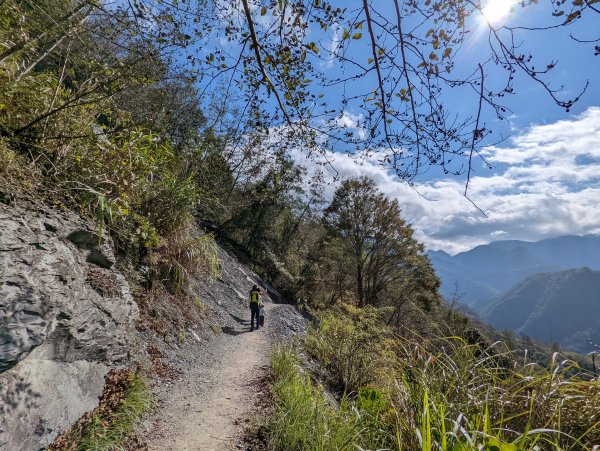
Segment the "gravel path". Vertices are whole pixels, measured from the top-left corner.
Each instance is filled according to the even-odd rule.
[[[212,327],[199,327],[188,334],[189,338],[181,346],[172,345],[171,350],[158,340],[154,344],[160,344],[163,352],[163,361],[180,372],[180,377],[170,382],[157,382],[153,388],[157,408],[146,422],[144,440],[152,451],[205,451],[234,449],[237,440],[242,433],[242,427],[261,393],[253,384],[268,367],[271,350],[276,343],[289,341],[293,335],[305,333],[307,321],[292,305],[272,303],[270,296],[265,296],[266,323],[264,327],[250,333],[250,313],[245,296],[240,294],[248,291],[253,282],[267,289],[266,284],[244,265],[240,264],[232,255],[223,253],[224,273],[220,281],[199,283],[195,289],[206,302],[210,313],[207,321]]]
[[[261,393],[255,382],[268,367],[271,350],[276,343],[288,341],[295,335],[305,333],[308,322],[292,305],[273,303],[279,294],[232,254],[222,249],[223,274],[219,280],[197,279],[192,285],[192,289],[206,306],[206,318],[186,331],[184,343],[166,342],[150,334],[145,337],[146,342],[160,349],[160,361],[177,371],[180,375],[175,381],[157,380],[152,388],[156,406],[152,415],[147,419],[143,438],[150,451],[222,451],[234,449],[243,431],[243,427]],[[250,333],[250,316],[247,294],[254,283],[271,295],[264,295],[266,315],[265,327]]]

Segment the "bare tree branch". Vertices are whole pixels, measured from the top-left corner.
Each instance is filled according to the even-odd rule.
[[[273,91],[283,115],[284,115],[286,122],[290,125],[293,123],[288,115],[286,108],[280,96],[278,91],[272,82],[265,69],[260,51],[260,45],[255,30],[254,24],[248,4],[248,0],[242,0],[243,6],[251,37],[256,58],[256,60],[264,80],[269,88]]]
[[[479,126],[482,108],[482,104],[484,96],[484,80],[485,78],[483,68],[481,64],[478,65],[480,72],[480,87],[478,109],[475,125],[472,138],[468,161],[467,178],[465,185],[464,195],[467,196],[468,189],[473,168],[472,167],[472,159],[476,144],[482,136],[482,132],[480,131]]]

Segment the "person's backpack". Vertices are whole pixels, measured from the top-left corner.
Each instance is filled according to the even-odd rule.
[[[260,292],[258,291],[254,291],[254,290],[250,292],[250,300],[251,304],[254,304],[259,305],[260,301]]]

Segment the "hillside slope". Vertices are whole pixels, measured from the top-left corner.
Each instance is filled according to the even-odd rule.
[[[600,236],[588,235],[590,236],[566,236],[534,242],[529,242],[514,240],[498,241],[476,247],[468,251],[451,256],[443,251],[431,251],[427,253],[442,283],[440,292],[449,299],[456,293],[462,302],[476,308],[485,305],[486,301],[498,296],[518,282],[534,274],[584,267],[600,271]]]
[[[180,439],[190,435],[179,428],[185,420],[176,416],[174,412],[193,416],[194,426],[218,435],[234,436],[237,430],[233,422],[247,410],[230,408],[224,422],[215,424],[215,411],[197,409],[224,408],[226,404],[248,405],[246,397],[255,395],[246,382],[258,374],[275,342],[284,341],[306,329],[307,321],[292,305],[279,304],[279,294],[224,247],[216,246],[222,272],[216,280],[201,270],[188,272],[185,290],[170,294],[155,280],[153,286],[145,287],[120,272],[113,251],[112,241],[105,236],[101,241],[97,234],[97,225],[75,213],[56,209],[30,201],[20,200],[17,205],[0,204],[0,450],[33,450],[47,447],[81,417],[96,407],[105,387],[105,376],[116,367],[137,370],[151,382],[151,391],[159,402],[151,420],[153,435],[148,435],[148,446],[154,449],[185,449]],[[265,290],[269,308],[266,328],[249,334],[247,293],[255,282]],[[180,431],[182,436],[159,436],[160,431]],[[197,447],[192,441],[189,449],[223,449],[219,447]],[[186,403],[195,401],[196,411],[192,412]],[[216,396],[215,402],[204,402],[207,396]]]
[[[584,339],[589,338],[596,342],[600,342],[600,271],[593,271],[587,268],[539,274],[530,277],[516,285],[507,292],[487,305],[481,312],[485,319],[499,330],[510,329],[533,338],[558,344],[566,349],[583,353],[591,351]]]

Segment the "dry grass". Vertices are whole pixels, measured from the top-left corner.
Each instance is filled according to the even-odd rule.
[[[383,327],[364,315],[362,320],[338,312],[321,317],[319,328],[313,328],[302,350],[317,361],[317,375],[340,395],[339,407],[328,404],[309,376],[298,370],[295,354],[289,350],[278,350],[273,359],[277,408],[272,427],[272,449],[383,449],[468,451],[473,450],[591,450],[600,443],[600,382],[572,361],[555,354],[549,366],[513,359],[513,354],[501,342],[490,346],[480,342],[471,343],[460,337],[421,338],[417,337],[388,339]],[[308,429],[313,437],[309,448],[302,437]],[[394,355],[394,363],[389,360],[390,352]],[[382,377],[382,366],[388,377]]]
[[[162,281],[172,293],[180,291],[191,273],[203,272],[213,278],[218,278],[221,274],[221,262],[218,251],[218,247],[212,235],[198,235],[198,229],[190,222],[183,226],[176,232],[163,239],[148,259],[152,272],[156,275],[155,280]]]

